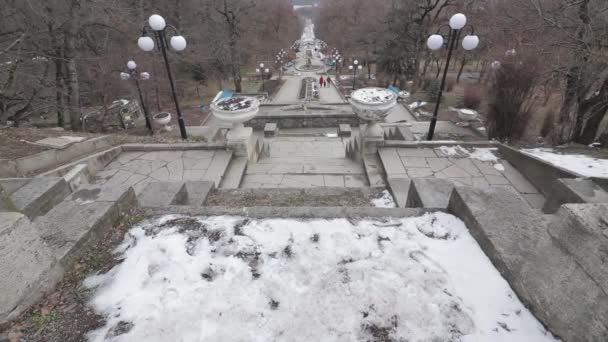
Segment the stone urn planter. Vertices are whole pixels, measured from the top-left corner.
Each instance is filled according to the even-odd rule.
[[[214,116],[223,121],[231,123],[232,127],[226,136],[228,147],[234,150],[237,156],[249,156],[254,142],[253,129],[250,127],[244,127],[244,122],[251,120],[257,115],[259,111],[260,101],[254,97],[236,96],[233,97],[221,99],[212,103],[210,107]]]
[[[397,103],[398,95],[388,89],[380,88],[363,88],[355,91],[351,94],[350,103],[354,111],[362,121],[368,122],[362,136],[366,138],[383,140],[384,132],[379,123],[383,121],[388,115],[390,111]]]
[[[219,119],[230,123],[233,125],[231,132],[237,133],[245,131],[244,122],[251,120],[258,114],[260,103],[258,99],[252,97],[238,96],[237,97],[233,97],[221,99],[211,104],[211,109],[214,116]]]
[[[479,115],[477,111],[468,109],[459,109],[458,112],[458,116],[460,120],[465,121],[473,121],[477,119]]]
[[[152,119],[166,131],[171,131],[171,126],[170,128],[169,124],[171,120],[171,114],[166,112],[161,112],[163,113],[158,113],[153,115]]]

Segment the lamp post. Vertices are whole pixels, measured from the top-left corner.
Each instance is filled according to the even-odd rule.
[[[132,60],[127,63],[128,72],[121,72],[120,76],[122,80],[126,80],[133,79],[135,82],[136,88],[138,92],[140,103],[144,114],[146,125],[151,135],[153,135],[153,130],[148,111],[144,101],[139,81],[145,81],[150,79],[150,74],[147,72],[143,72],[139,73],[137,70],[137,64]]]
[[[444,71],[434,112],[429,129],[427,139],[432,141],[437,121],[438,113],[443,91],[445,85],[450,62],[454,50],[458,48],[456,43],[460,40],[461,33],[465,28],[469,28],[472,31],[462,39],[462,48],[468,51],[475,49],[479,44],[479,37],[474,34],[474,28],[471,26],[467,26],[467,17],[463,14],[459,13],[452,16],[449,21],[449,31],[447,35],[447,41],[448,53]],[[444,44],[444,37],[441,33],[442,28],[447,26],[442,26],[436,33],[430,36],[427,41],[428,48],[432,50],[439,50]]]
[[[187,135],[185,125],[180,108],[177,96],[174,82],[167,54],[167,50],[169,46],[176,51],[183,51],[187,45],[186,39],[180,35],[177,29],[171,25],[167,25],[165,20],[162,16],[154,14],[150,17],[142,30],[142,34],[138,40],[138,45],[141,50],[148,52],[154,50],[156,44],[162,53],[171,87],[173,99],[175,104],[178,117],[178,122],[182,139],[187,140]],[[168,43],[166,34],[168,30],[172,30],[174,34],[170,39]],[[154,38],[146,36],[151,32]]]
[[[262,89],[264,93],[265,91],[265,86],[264,73],[268,74],[271,71],[267,68],[264,69],[264,63],[260,63],[260,68],[256,68],[256,73],[260,73],[262,81]]]
[[[282,50],[278,53],[277,54],[275,63],[278,65],[279,75],[279,79],[281,79],[283,66],[285,62],[286,52],[283,50]]]
[[[356,78],[357,70],[361,70],[362,68],[361,64],[360,66],[358,60],[355,59],[353,62],[353,65],[350,65],[348,69],[353,71],[353,92],[356,88]]]

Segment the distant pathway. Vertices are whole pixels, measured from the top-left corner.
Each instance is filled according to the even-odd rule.
[[[302,80],[302,77],[294,76],[284,76],[285,82],[282,86],[273,100],[274,103],[282,104],[287,103],[295,103],[299,101],[299,93]]]

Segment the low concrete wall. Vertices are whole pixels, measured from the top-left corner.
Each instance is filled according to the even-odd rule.
[[[41,174],[40,176],[57,177],[63,177],[69,174],[72,169],[78,165],[83,164],[87,166],[87,175],[94,175],[101,170],[123,152],[122,147],[118,146],[108,150],[97,153],[87,157],[62,166],[53,170]]]
[[[259,207],[241,208],[219,207],[198,207],[176,206],[170,206],[161,208],[145,208],[145,214],[151,216],[174,214],[180,214],[198,216],[224,216],[222,215],[249,217],[262,219],[275,218],[325,219],[342,218],[362,219],[369,218],[385,218],[392,217],[397,218],[421,216],[426,213],[437,212],[437,210],[431,210],[416,208],[375,208],[367,207],[363,208],[343,207]]]
[[[5,178],[26,176],[35,174],[63,164],[69,162],[74,159],[111,146],[111,141],[110,136],[102,136],[83,141],[72,145],[64,149],[51,149],[32,155],[13,160],[0,160],[0,177]]]
[[[127,144],[121,145],[123,152],[140,152],[163,151],[178,151],[201,150],[225,150],[227,147],[225,143],[207,143],[203,144],[199,143],[181,143],[177,144]]]
[[[257,130],[262,130],[267,123],[277,123],[278,127],[282,129],[301,128],[328,128],[333,127],[337,128],[340,124],[348,124],[351,126],[359,126],[359,118],[353,114],[291,114],[287,115],[282,114],[278,115],[268,115],[258,116],[246,123],[246,126],[251,127]]]
[[[510,163],[538,189],[545,197],[550,197],[558,179],[563,178],[579,178],[583,176],[554,165],[553,165],[534,156],[527,154],[516,149],[502,144],[498,145],[500,155]]]
[[[413,141],[391,140],[386,140],[384,147],[397,148],[436,148],[442,146],[454,146],[471,147],[488,148],[492,148],[499,147],[499,143],[492,141],[466,141],[468,142],[460,141]]]

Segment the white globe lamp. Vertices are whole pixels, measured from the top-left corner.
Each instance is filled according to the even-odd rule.
[[[449,23],[450,27],[455,30],[459,30],[463,28],[466,24],[467,23],[467,19],[465,15],[461,13],[457,13],[450,18]]]
[[[154,40],[152,38],[148,37],[140,37],[138,40],[138,47],[142,50],[148,52],[153,50],[155,46]]]
[[[162,16],[155,14],[151,16],[150,17],[148,22],[151,28],[155,31],[161,31],[165,29],[166,25],[165,19]]]
[[[142,72],[140,75],[141,79],[144,80],[149,80],[150,78],[150,74],[147,72]]]
[[[440,49],[443,45],[444,44],[444,40],[442,36],[438,34],[433,34],[428,38],[427,43],[428,48],[432,50],[436,50]]]
[[[177,51],[183,51],[187,47],[187,43],[185,38],[182,36],[172,36],[170,42],[172,48]]]
[[[130,79],[130,75],[128,73],[122,72],[120,74],[121,79],[124,80],[128,80]]]
[[[137,66],[136,62],[135,62],[131,60],[132,61],[128,61],[127,65],[128,69],[133,70],[137,68]]]
[[[468,35],[466,36],[465,36],[462,42],[462,47],[466,50],[473,50],[478,47],[480,40],[479,42],[479,37],[475,35]]]

